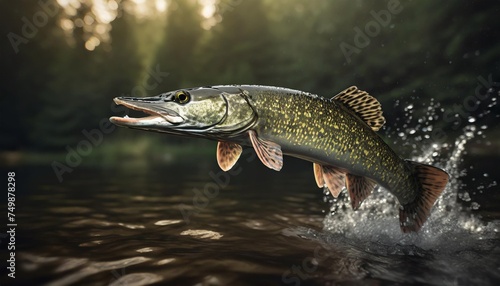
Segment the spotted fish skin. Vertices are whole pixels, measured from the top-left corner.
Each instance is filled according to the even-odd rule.
[[[237,161],[241,153],[241,145],[252,146],[262,163],[273,170],[280,171],[283,165],[283,154],[313,162],[316,182],[319,187],[328,186],[333,196],[337,197],[344,184],[348,190],[353,208],[357,210],[376,184],[381,185],[395,196],[400,203],[400,225],[403,232],[419,231],[429,215],[433,205],[444,189],[449,179],[448,174],[439,168],[403,159],[392,150],[375,132],[385,123],[380,104],[375,98],[353,86],[329,99],[298,90],[268,86],[246,85],[214,86],[177,90],[149,98],[115,98],[116,103],[151,114],[144,118],[110,118],[112,122],[120,126],[192,137],[201,137],[219,141],[217,148],[217,161],[224,171],[229,170]]]
[[[411,176],[411,170],[404,161],[363,121],[341,103],[303,92],[278,88],[274,90],[247,87],[251,100],[259,114],[259,119],[253,128],[259,137],[279,144],[285,154],[318,163],[335,166],[345,170],[349,173],[373,179],[394,194],[402,204],[412,201],[416,196],[415,192],[407,191],[415,189],[415,182],[407,178]]]

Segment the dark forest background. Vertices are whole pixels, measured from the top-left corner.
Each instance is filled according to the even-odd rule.
[[[475,96],[480,77],[500,82],[500,1],[422,1],[314,0],[216,0],[211,7],[207,1],[174,0],[162,1],[111,1],[0,0],[1,67],[2,71],[0,90],[1,97],[0,150],[19,153],[67,152],[65,146],[75,146],[84,139],[83,130],[99,129],[100,121],[121,112],[112,105],[113,97],[126,95],[139,96],[153,95],[183,87],[223,84],[263,84],[299,89],[330,97],[352,84],[367,90],[381,101],[388,123],[404,115],[394,102],[439,102],[444,110],[457,109],[451,113],[459,119],[437,122],[445,131],[454,132],[453,124],[465,116],[459,112],[467,103],[467,97]],[[117,128],[111,135],[105,134],[104,141],[119,149],[119,145],[138,136],[155,143],[143,143],[149,147],[158,143],[185,144],[197,141],[157,135]],[[491,116],[482,120],[492,129],[497,125],[498,117]],[[481,112],[480,108],[470,109],[466,116],[473,116]],[[134,148],[147,148],[136,141],[128,141]],[[105,10],[98,3],[105,3]]]

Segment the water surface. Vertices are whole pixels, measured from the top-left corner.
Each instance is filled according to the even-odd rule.
[[[14,167],[17,174],[17,277],[14,284],[25,285],[345,285],[498,285],[500,278],[499,191],[496,179],[498,156],[466,155],[467,146],[475,138],[483,138],[487,127],[465,126],[462,133],[447,143],[438,143],[426,134],[432,130],[432,124],[424,122],[420,125],[407,122],[406,127],[386,129],[392,145],[407,152],[407,158],[436,165],[447,170],[453,178],[435,206],[430,218],[418,234],[401,234],[397,216],[399,206],[393,196],[383,189],[376,189],[357,212],[352,211],[345,195],[336,200],[316,188],[310,163],[286,157],[283,170],[278,173],[264,167],[252,152],[246,153],[233,173],[222,173],[216,164],[215,156],[186,158],[168,163],[133,162],[123,161],[110,168],[94,168],[78,167],[60,183],[49,167]]]
[[[19,200],[18,239],[19,272],[15,282],[55,285],[147,285],[151,284],[186,285],[326,285],[338,282],[361,284],[425,283],[431,285],[493,284],[499,280],[499,238],[492,229],[476,230],[486,224],[464,212],[449,211],[463,225],[470,224],[470,230],[449,219],[442,221],[436,213],[419,235],[404,235],[399,232],[397,215],[380,215],[389,211],[387,206],[397,209],[391,196],[382,189],[356,213],[346,208],[333,215],[326,215],[331,205],[314,183],[310,166],[297,160],[285,160],[290,164],[280,173],[269,171],[255,162],[241,165],[242,171],[238,176],[230,176],[226,187],[203,193],[204,187],[216,185],[210,174],[219,172],[216,165],[177,164],[125,169],[78,169],[61,184],[52,179],[51,170],[38,168],[18,170],[20,179],[29,185],[22,191],[23,197]],[[366,217],[377,215],[383,218],[377,221]],[[498,214],[493,212],[489,219],[499,218]]]

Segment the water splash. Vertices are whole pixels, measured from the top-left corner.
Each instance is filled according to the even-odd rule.
[[[416,102],[404,104],[396,103],[395,109],[400,109],[403,104],[404,115],[398,118],[393,126],[385,127],[387,138],[393,141],[389,144],[403,150],[409,159],[443,168],[450,174],[450,182],[441,196],[436,203],[429,218],[419,233],[402,234],[399,227],[398,214],[399,205],[396,199],[385,190],[380,188],[375,189],[372,195],[366,199],[358,211],[353,211],[345,191],[338,199],[327,198],[333,203],[330,212],[324,220],[324,229],[329,232],[342,235],[350,239],[361,241],[377,242],[390,245],[412,245],[425,249],[457,251],[472,245],[477,245],[477,241],[498,238],[500,223],[497,221],[486,223],[471,213],[470,209],[479,209],[480,205],[476,202],[471,202],[470,194],[461,179],[467,175],[467,169],[461,166],[463,158],[467,151],[466,144],[475,138],[479,137],[485,139],[484,131],[488,128],[487,124],[481,123],[481,119],[491,112],[489,108],[493,107],[497,102],[495,97],[490,97],[490,102],[484,102],[489,106],[484,112],[475,117],[469,116],[464,120],[456,120],[452,129],[460,131],[454,140],[450,140],[451,135],[447,135],[442,126],[444,110],[439,103],[432,100],[427,105],[423,103],[417,109]],[[485,174],[484,181],[481,192],[486,192],[498,184]],[[460,201],[469,201],[469,207],[465,207]],[[459,126],[461,122],[465,126]]]

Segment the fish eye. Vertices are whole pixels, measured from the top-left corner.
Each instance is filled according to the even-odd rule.
[[[190,94],[187,92],[183,91],[179,91],[175,93],[175,101],[179,103],[184,104],[188,102],[189,102],[190,98]]]

